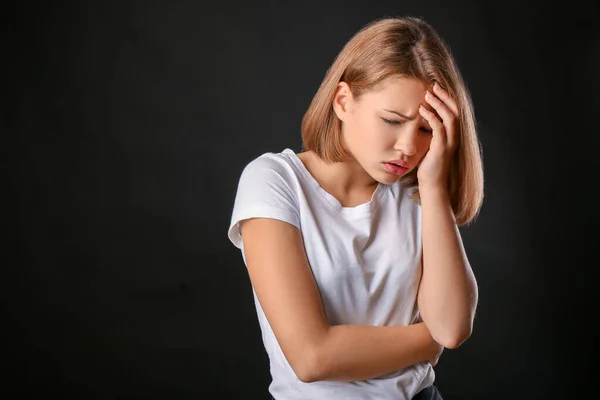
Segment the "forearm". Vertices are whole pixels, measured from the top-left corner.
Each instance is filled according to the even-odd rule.
[[[391,373],[419,362],[430,360],[437,345],[423,322],[409,326],[388,326],[382,327],[351,325],[339,325],[330,327],[318,351],[318,356],[315,360],[317,365],[313,369],[318,375],[311,380],[339,380],[348,381],[369,379]]]
[[[447,192],[443,190],[422,190],[421,194],[423,249],[423,272],[418,297],[419,312],[435,340],[449,348],[455,348],[468,338],[471,333],[478,295],[476,282],[464,250],[459,231],[455,221]]]

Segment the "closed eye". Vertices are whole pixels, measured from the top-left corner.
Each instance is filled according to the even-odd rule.
[[[402,124],[402,121],[400,121],[390,120],[382,117],[382,120],[386,123],[390,125],[398,125]]]
[[[400,125],[405,122],[403,121],[390,120],[382,117],[382,120],[387,124],[394,126]],[[432,130],[428,129],[424,127],[420,127],[420,130],[426,133],[432,133]]]

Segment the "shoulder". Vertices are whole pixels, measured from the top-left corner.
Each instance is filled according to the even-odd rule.
[[[296,155],[291,149],[286,149],[278,153],[271,152],[262,154],[251,161],[245,166],[240,176],[239,185],[251,185],[257,187],[286,187],[289,189],[297,185],[293,184],[300,178],[297,167],[294,164]]]
[[[264,153],[251,161],[244,167],[240,179],[241,181],[248,180],[258,180],[256,183],[274,180],[274,182],[281,181],[288,181],[294,178],[294,171],[292,167],[292,162],[291,157],[294,153],[290,149],[285,149],[284,151],[277,153],[272,152]]]
[[[300,227],[299,208],[299,187],[295,170],[292,165],[294,153],[287,149],[280,153],[265,153],[249,162],[244,168],[239,179],[229,231],[229,236],[231,240],[237,247],[241,247],[241,237],[239,233],[239,223],[245,219],[262,217],[281,220],[297,227]]]

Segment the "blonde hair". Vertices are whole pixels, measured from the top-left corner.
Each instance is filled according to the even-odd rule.
[[[302,121],[302,139],[304,149],[312,151],[326,162],[339,162],[353,159],[345,148],[341,131],[341,122],[334,113],[332,102],[339,82],[343,81],[347,83],[356,99],[389,77],[401,75],[432,83],[437,82],[457,101],[459,108],[459,144],[449,172],[449,186],[450,200],[457,224],[464,225],[471,223],[479,213],[483,199],[483,170],[481,148],[478,140],[473,107],[470,95],[448,47],[430,25],[417,17],[397,17],[376,20],[365,26],[350,39],[333,62],[305,114]],[[414,190],[413,199],[420,203],[418,188],[417,168],[401,178],[401,184]]]

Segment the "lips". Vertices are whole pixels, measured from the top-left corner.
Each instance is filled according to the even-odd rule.
[[[409,168],[409,164],[404,161],[400,160],[394,160],[386,162],[389,163],[399,167],[406,168],[408,169]]]
[[[401,176],[408,172],[409,169],[406,163],[397,161],[392,161],[394,162],[385,162],[383,167],[387,170],[386,171],[392,174],[399,176]]]

